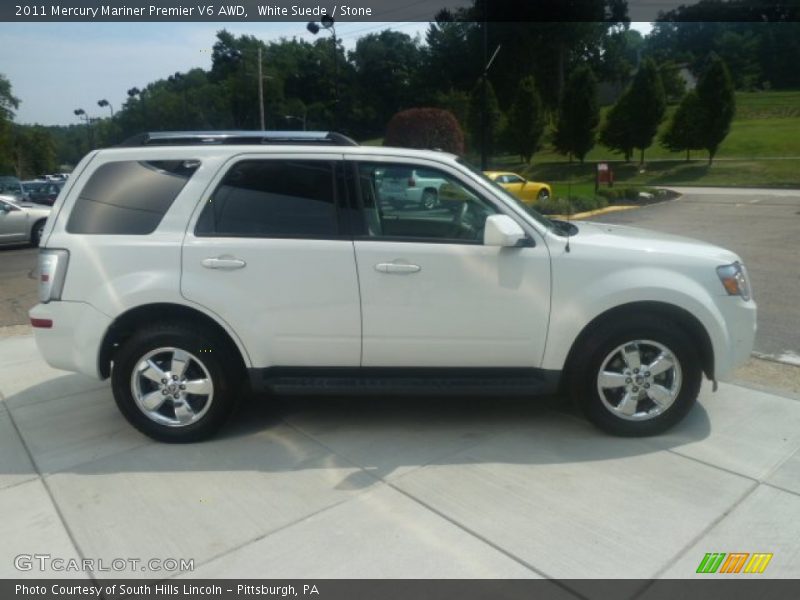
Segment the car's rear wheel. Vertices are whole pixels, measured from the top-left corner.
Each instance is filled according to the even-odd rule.
[[[438,207],[439,203],[438,192],[434,189],[427,189],[423,191],[421,202],[423,207],[429,210]]]
[[[588,338],[573,360],[570,372],[572,396],[591,422],[604,430],[617,435],[634,436],[653,435],[664,431],[679,422],[693,406],[699,393],[702,376],[699,358],[688,335],[676,324],[651,318],[633,317],[627,324],[603,326]]]
[[[539,191],[539,192],[537,196],[537,200],[541,201],[550,199],[550,194],[548,190],[544,188]]]
[[[166,442],[191,442],[209,438],[221,428],[236,406],[241,382],[241,373],[232,360],[225,344],[212,335],[183,324],[158,324],[133,335],[116,352],[112,374],[112,387],[115,400],[122,413],[133,426],[153,439]]]
[[[41,220],[34,225],[31,231],[31,246],[38,247],[41,241],[42,236],[45,225],[45,221]]]

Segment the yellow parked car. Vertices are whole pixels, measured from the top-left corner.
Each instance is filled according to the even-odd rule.
[[[539,200],[545,200],[551,197],[552,193],[551,187],[545,183],[530,181],[517,174],[512,172],[490,171],[485,171],[485,175],[511,193],[527,204],[532,204]]]

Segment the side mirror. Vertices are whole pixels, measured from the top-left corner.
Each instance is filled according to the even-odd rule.
[[[484,229],[484,233],[483,244],[487,246],[510,247],[516,246],[522,240],[526,239],[526,234],[519,224],[509,216],[497,214],[487,217]]]

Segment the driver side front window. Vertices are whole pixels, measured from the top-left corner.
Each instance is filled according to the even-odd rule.
[[[361,163],[359,167],[358,186],[366,220],[366,227],[369,237],[384,239],[449,243],[482,243],[485,220],[489,216],[498,212],[494,207],[447,173],[431,168],[407,164]]]

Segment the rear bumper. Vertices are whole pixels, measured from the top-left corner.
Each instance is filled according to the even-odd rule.
[[[53,301],[46,304],[38,304],[29,311],[30,319],[53,323],[50,327],[33,326],[37,347],[47,363],[54,368],[77,372],[99,379],[103,379],[98,368],[98,358],[103,338],[112,320],[86,302]]]

